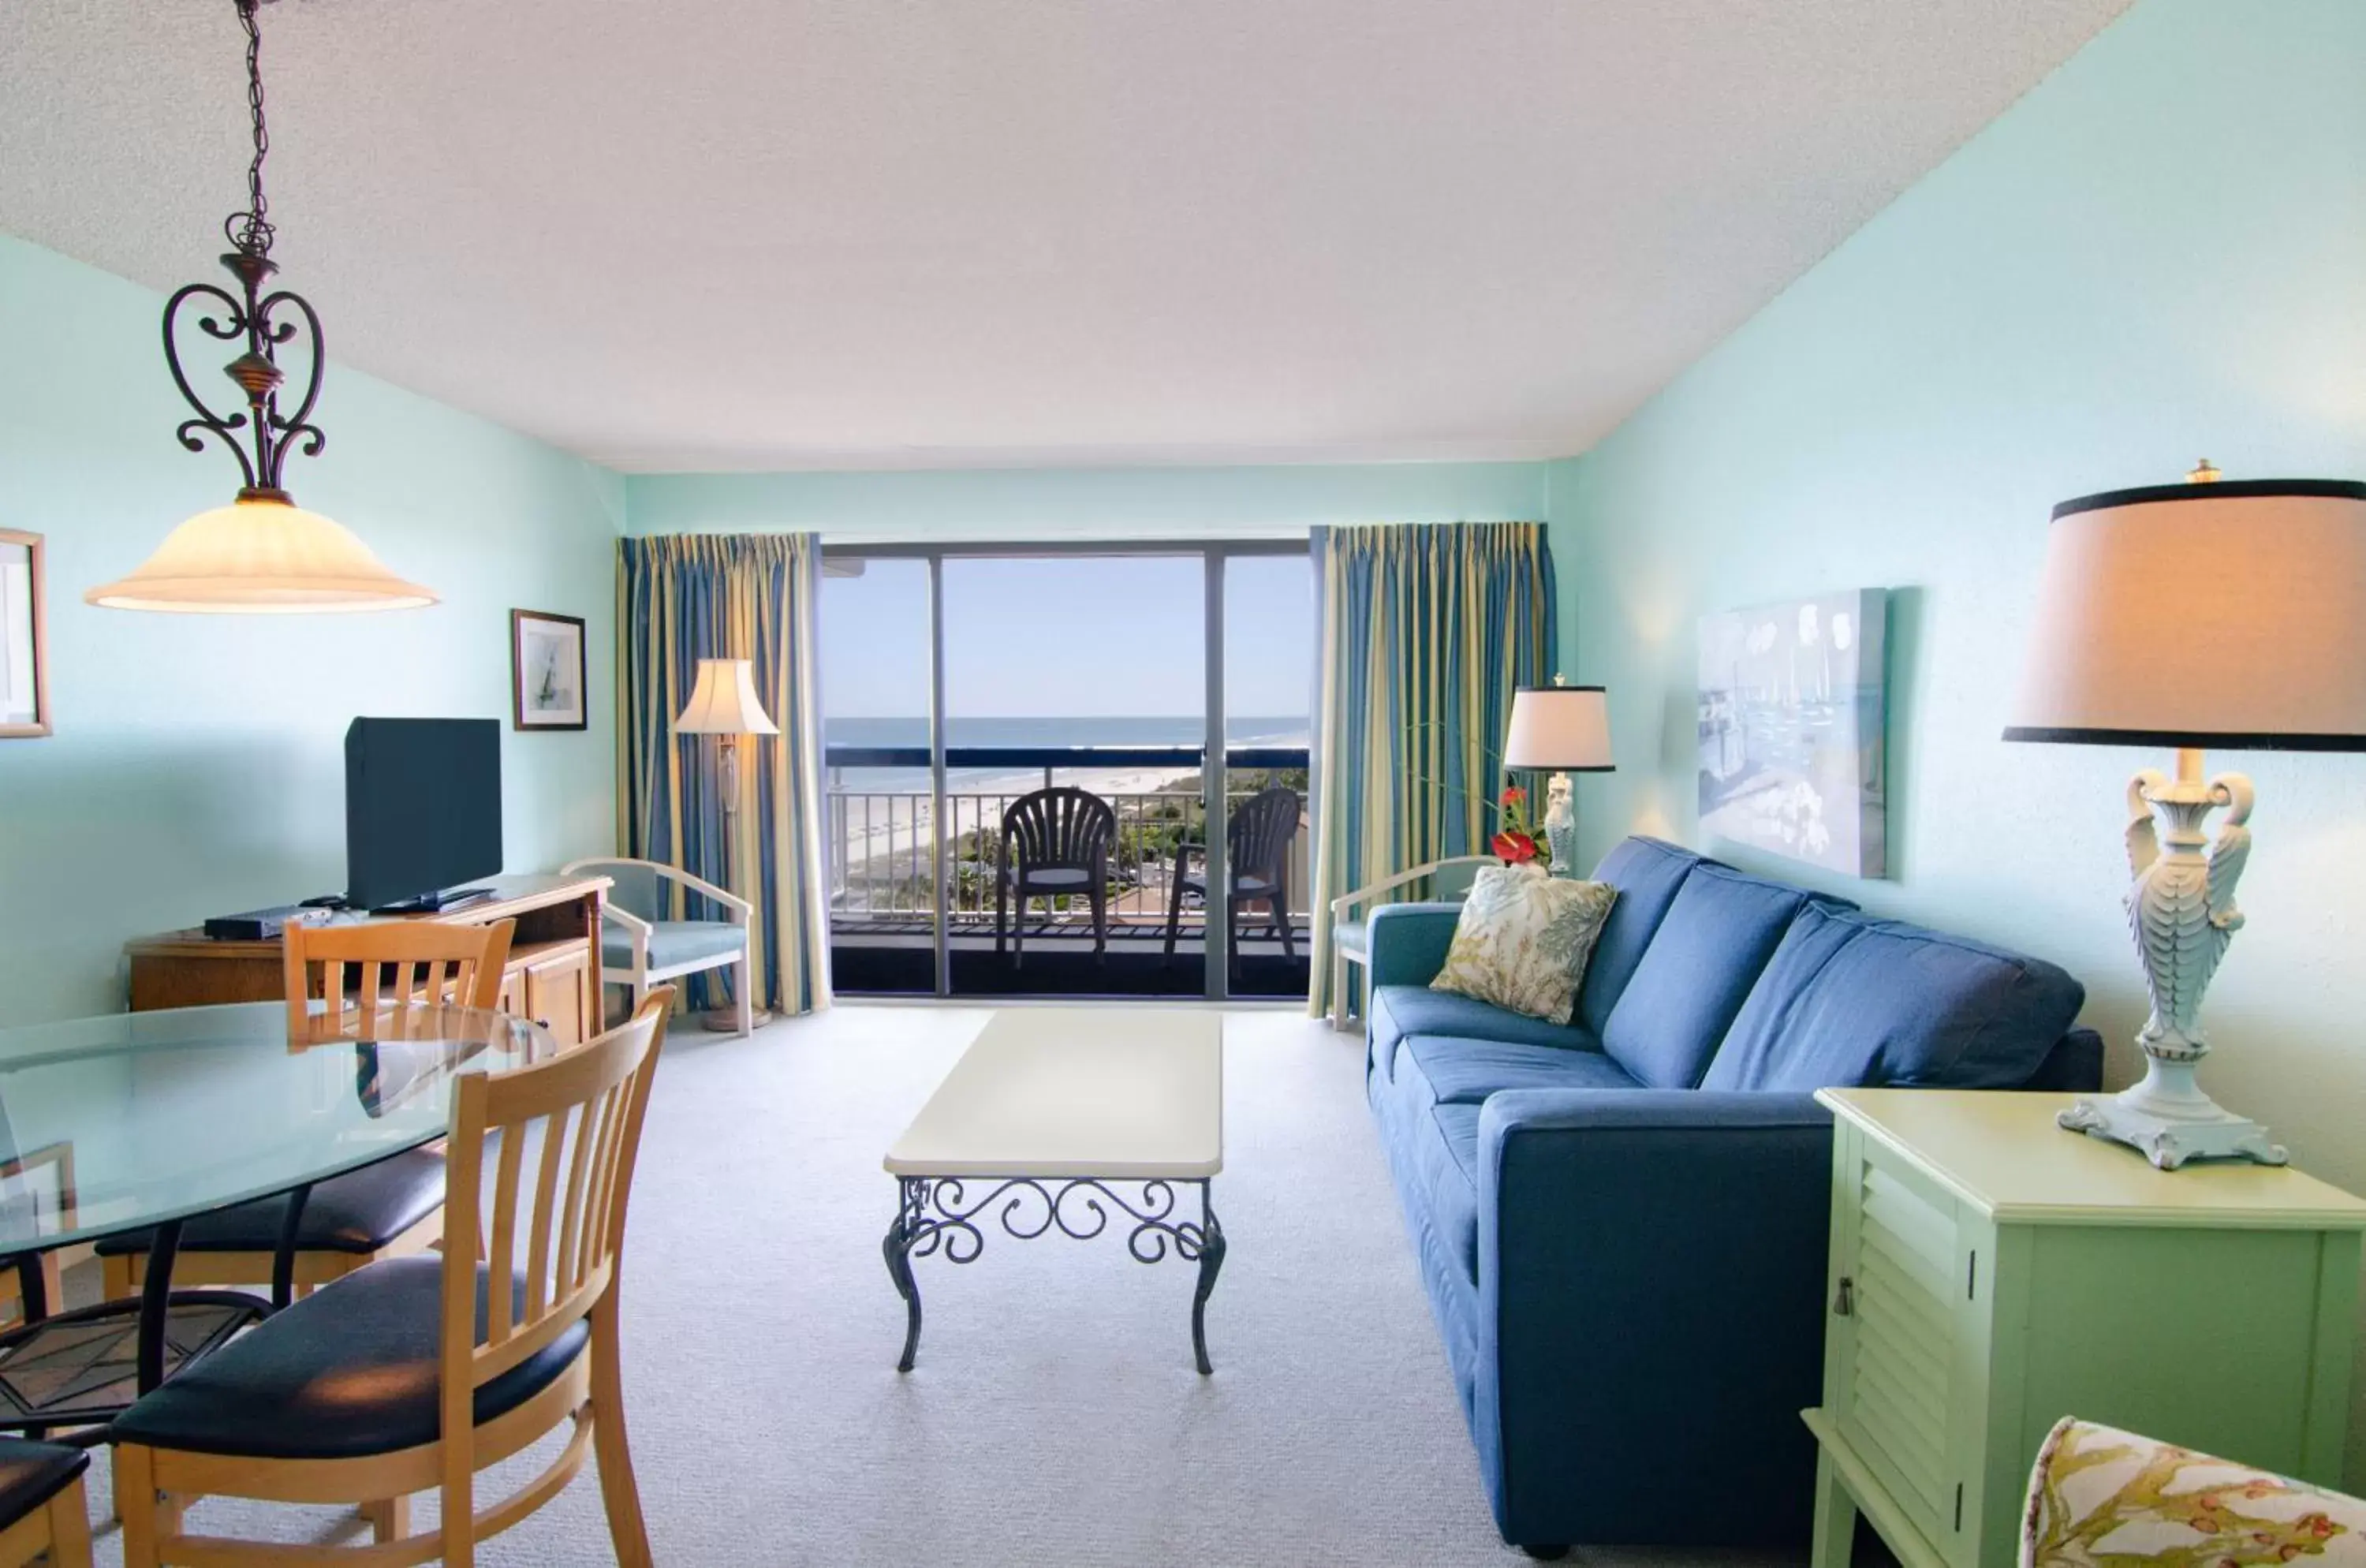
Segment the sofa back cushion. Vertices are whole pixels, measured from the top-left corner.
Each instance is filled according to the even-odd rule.
[[[1704,858],[1672,843],[1640,836],[1628,838],[1613,847],[1594,870],[1592,880],[1617,887],[1618,895],[1594,943],[1578,997],[1575,1022],[1598,1037],[1687,874]]]
[[[2063,970],[2045,962],[1902,922],[1875,919],[1855,912],[1812,907],[1801,912],[1759,977],[1701,1085],[1706,1089],[1799,1091],[1831,1086],[2013,1088],[2028,1082],[2074,1022],[2083,1002],[2083,988]]]
[[[1660,1089],[1696,1088],[1761,972],[1809,895],[1801,889],[1762,879],[1704,861],[1690,868],[1606,1021],[1601,1036],[1606,1052],[1644,1085]]]

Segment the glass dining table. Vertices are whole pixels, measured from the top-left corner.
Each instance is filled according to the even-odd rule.
[[[149,1232],[147,1272],[138,1299],[64,1311],[42,1300],[38,1268],[20,1268],[28,1322],[0,1337],[0,1428],[44,1430],[102,1422],[183,1365],[289,1302],[301,1210],[313,1185],[434,1141],[446,1133],[453,1079],[468,1073],[506,1070],[558,1055],[558,1042],[540,1025],[499,1012],[438,1004],[310,1013],[298,1022],[282,1001],[135,1012],[0,1030],[0,1257],[24,1257],[130,1232]],[[229,1290],[172,1290],[171,1277],[184,1221],[209,1212],[275,1196],[286,1201],[269,1298]]]

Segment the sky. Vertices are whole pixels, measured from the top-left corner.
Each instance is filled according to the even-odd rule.
[[[1198,716],[1204,709],[1204,604],[1200,557],[952,558],[944,566],[948,716]],[[926,562],[873,558],[861,576],[824,578],[819,631],[824,714],[833,717],[902,717],[926,715],[930,661]],[[1311,565],[1306,555],[1235,557],[1225,561],[1226,706],[1230,716],[1302,716],[1310,711],[1313,621]]]

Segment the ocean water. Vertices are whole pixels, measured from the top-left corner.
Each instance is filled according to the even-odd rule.
[[[946,726],[948,747],[1199,747],[1205,735],[1204,719],[1197,716],[1084,717],[948,716]],[[841,747],[926,747],[929,728],[924,717],[832,717],[824,722],[825,750]],[[1224,727],[1230,745],[1301,748],[1309,743],[1312,725],[1304,716],[1232,716]],[[849,791],[926,791],[930,784],[928,768],[863,768],[830,769],[829,784]],[[1012,781],[1010,770],[953,767],[948,771],[948,791],[988,789]],[[1040,770],[1023,777],[1041,778]]]

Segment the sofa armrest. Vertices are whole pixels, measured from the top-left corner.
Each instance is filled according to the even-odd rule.
[[[1452,903],[1403,903],[1374,909],[1369,922],[1369,983],[1374,988],[1385,985],[1427,985],[1443,966],[1462,906]]]
[[[1704,1544],[1794,1546],[1807,1542],[1813,1494],[1814,1445],[1797,1412],[1820,1402],[1831,1202],[1831,1116],[1808,1094],[1655,1090],[1536,1089],[1497,1092],[1485,1102],[1479,1125],[1479,1269],[1481,1356],[1473,1423],[1500,1523],[1515,1543],[1669,1540],[1670,1520]]]

